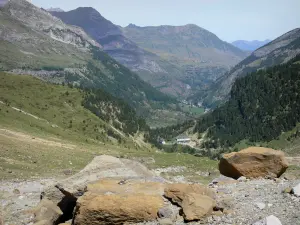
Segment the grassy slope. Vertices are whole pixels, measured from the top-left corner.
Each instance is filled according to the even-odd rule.
[[[146,158],[151,157],[155,159],[155,163],[148,166],[152,168],[174,166],[186,166],[188,170],[174,175],[184,175],[195,181],[207,181],[212,178],[205,178],[195,174],[196,171],[214,171],[216,168],[216,162],[205,158],[198,158],[190,155],[182,154],[170,154],[158,152],[145,143],[138,147],[130,138],[126,138],[125,143],[119,144],[113,139],[101,133],[102,129],[108,125],[93,114],[81,106],[82,95],[79,90],[57,85],[51,85],[29,76],[19,76],[8,74],[0,73],[0,100],[9,104],[4,104],[0,103],[0,178],[25,178],[39,176],[62,176],[64,170],[69,169],[74,172],[84,167],[95,155],[104,154],[130,158]],[[21,109],[40,118],[40,120],[14,109],[11,107],[16,107]],[[72,127],[70,127],[70,120],[72,120]],[[98,131],[94,131],[97,125]]]

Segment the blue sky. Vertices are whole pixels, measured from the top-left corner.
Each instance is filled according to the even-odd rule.
[[[88,6],[96,8],[104,17],[110,20],[117,25],[126,26],[131,23],[141,26],[174,25],[195,24],[208,30],[214,33],[222,39],[229,42],[240,39],[247,40],[258,40],[273,39],[294,28],[300,27],[300,0],[83,0],[31,0],[35,5],[46,8],[53,7],[59,7],[65,10],[69,10],[74,9],[80,6]]]

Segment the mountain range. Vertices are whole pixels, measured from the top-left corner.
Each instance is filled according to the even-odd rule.
[[[123,28],[114,24],[105,18],[93,8],[85,7],[87,8],[80,8],[67,12],[51,12],[51,14],[59,18],[68,24],[79,26],[99,43],[103,46],[104,51],[125,66],[138,73],[140,77],[162,91],[182,99],[190,95],[195,89],[199,89],[207,88],[207,85],[213,82],[231,67],[248,55],[239,49],[227,43],[222,41],[215,35],[195,25],[190,25],[174,27],[170,26],[150,27],[140,27],[132,25]]]
[[[253,40],[255,41],[238,40],[231,43],[233,45],[237,47],[242,50],[251,52],[256,50],[272,41],[268,39],[267,39],[263,41]]]

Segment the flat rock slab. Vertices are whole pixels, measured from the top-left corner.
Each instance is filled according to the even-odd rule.
[[[89,225],[91,224],[96,225],[113,224],[120,225],[125,223],[125,222],[130,224],[137,223],[145,221],[151,221],[156,220],[159,209],[164,206],[164,202],[162,197],[157,195],[145,195],[141,194],[121,195],[98,195],[93,193],[87,192],[85,195],[78,199],[76,208],[76,212],[75,225]]]

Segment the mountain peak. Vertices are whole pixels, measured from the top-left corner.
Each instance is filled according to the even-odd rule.
[[[53,7],[49,8],[48,7],[47,11],[52,12],[64,12],[64,10],[60,8],[51,8]]]
[[[140,27],[134,24],[130,23],[126,28],[135,28]]]

